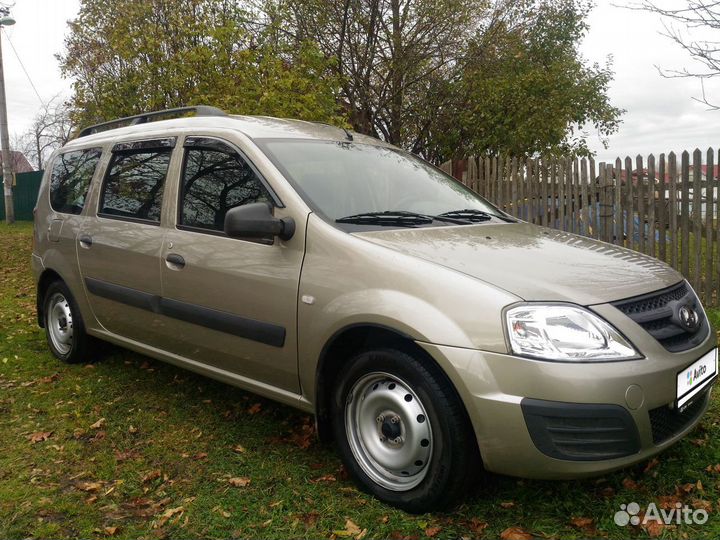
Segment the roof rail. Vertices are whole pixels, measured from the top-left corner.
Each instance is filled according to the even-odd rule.
[[[220,109],[212,106],[202,105],[176,108],[143,113],[138,115],[120,118],[90,126],[83,128],[77,138],[121,127],[130,126],[145,123],[157,117],[167,116],[193,112],[198,116],[227,116],[227,113]]]

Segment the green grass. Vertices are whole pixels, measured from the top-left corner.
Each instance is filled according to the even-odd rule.
[[[311,435],[312,418],[299,412],[128,351],[112,349],[90,365],[67,366],[52,358],[35,320],[34,290],[29,267],[31,225],[20,224],[0,227],[0,493],[0,538],[118,537],[123,538],[201,537],[206,538],[326,538],[345,534],[348,518],[366,533],[366,538],[421,538],[498,537],[507,527],[518,526],[538,537],[578,538],[597,535],[609,538],[647,537],[645,529],[615,526],[613,516],[622,503],[637,502],[643,505],[669,495],[692,505],[712,505],[709,522],[702,526],[682,526],[662,530],[662,537],[718,538],[720,523],[716,515],[720,501],[720,474],[704,470],[720,461],[720,408],[716,399],[698,430],[658,458],[659,462],[645,473],[647,463],[597,479],[569,482],[539,482],[488,475],[454,513],[413,516],[391,508],[358,491],[346,476],[332,449],[320,445]],[[230,477],[250,478],[250,485],[235,488],[227,482]],[[589,528],[576,528],[570,520],[581,517],[593,519]],[[31,444],[30,435],[51,432],[47,440]],[[720,311],[710,311],[715,323],[720,322]],[[90,427],[104,417],[101,427]],[[245,452],[232,450],[240,444]]]

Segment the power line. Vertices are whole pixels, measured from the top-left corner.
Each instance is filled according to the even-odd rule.
[[[4,33],[16,57],[22,68],[22,69],[26,76],[38,99],[43,107],[47,106],[46,105],[39,93],[28,72],[24,65],[7,32]]]

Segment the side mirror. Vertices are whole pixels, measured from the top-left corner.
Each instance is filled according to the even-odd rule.
[[[225,215],[224,230],[228,236],[233,237],[258,238],[262,237],[277,236],[284,240],[289,240],[295,232],[295,221],[291,218],[277,218],[272,215],[272,204],[264,202],[257,202],[236,207],[229,210]]]

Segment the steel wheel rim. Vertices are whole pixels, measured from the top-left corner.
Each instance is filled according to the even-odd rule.
[[[53,346],[60,354],[65,355],[69,353],[72,347],[73,335],[73,319],[68,300],[60,293],[54,293],[48,304],[47,319],[46,323],[51,341]]]
[[[433,453],[433,438],[430,420],[423,404],[409,384],[398,377],[384,372],[372,372],[356,381],[347,397],[345,407],[345,422],[347,439],[355,459],[366,474],[377,484],[392,491],[407,491],[419,485],[427,475],[428,465]]]

